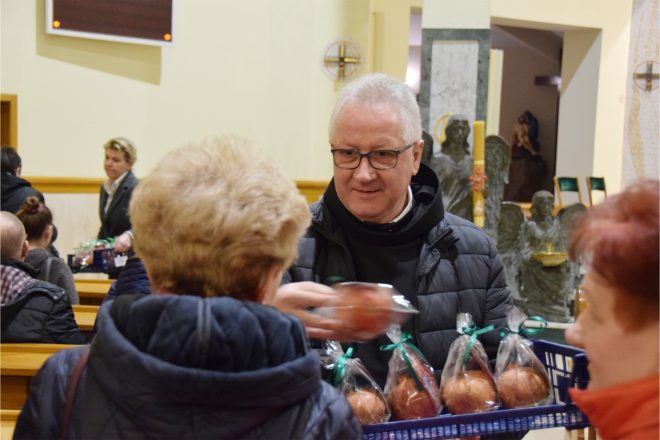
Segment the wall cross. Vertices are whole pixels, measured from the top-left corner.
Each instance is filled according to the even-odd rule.
[[[660,81],[660,73],[654,73],[653,67],[655,63],[652,61],[646,61],[646,68],[644,73],[634,73],[634,79],[637,84],[641,86],[638,82],[638,80],[644,84],[644,90],[649,91],[657,87],[657,84],[654,84],[654,82]],[[638,69],[639,72],[639,66]]]

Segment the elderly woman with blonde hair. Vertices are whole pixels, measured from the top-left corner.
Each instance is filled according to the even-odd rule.
[[[104,305],[99,312],[98,331],[89,348],[65,350],[50,358],[40,372],[16,426],[15,438],[54,438],[60,435],[78,438],[281,438],[342,439],[361,438],[360,428],[343,396],[321,380],[318,354],[311,351],[304,327],[298,319],[263,304],[278,288],[282,272],[296,257],[297,242],[311,221],[308,207],[291,180],[241,140],[225,137],[197,146],[185,147],[168,154],[136,188],[130,207],[136,253],[142,260],[152,284],[152,295],[125,295]],[[77,383],[76,392],[66,399],[67,384]],[[73,400],[70,414],[60,409]],[[81,374],[71,372],[82,367]]]

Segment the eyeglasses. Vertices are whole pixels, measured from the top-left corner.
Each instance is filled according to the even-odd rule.
[[[395,168],[400,154],[412,147],[415,143],[411,143],[399,149],[385,150],[375,150],[365,153],[363,153],[355,149],[330,149],[333,156],[334,165],[342,169],[354,169],[358,168],[363,157],[366,157],[371,167],[377,170],[383,170]]]

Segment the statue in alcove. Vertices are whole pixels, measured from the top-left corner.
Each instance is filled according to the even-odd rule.
[[[505,267],[505,276],[514,296],[514,302],[529,315],[540,315],[549,321],[564,322],[569,321],[569,299],[575,288],[578,274],[578,265],[568,259],[567,250],[570,233],[577,219],[586,212],[586,207],[580,203],[561,208],[557,215],[553,216],[554,196],[546,191],[538,191],[532,196],[531,218],[526,221],[521,208],[517,204],[505,202],[502,207],[498,230],[498,245]]]
[[[543,187],[543,180],[547,170],[547,165],[544,159],[539,155],[540,145],[538,141],[539,128],[538,119],[528,110],[522,113],[514,124],[511,142],[511,162],[509,172],[509,182],[506,188],[504,197],[506,201],[529,202],[533,194]]]
[[[434,170],[439,179],[442,193],[444,206],[446,211],[471,221],[473,217],[472,194],[472,186],[470,180],[473,170],[473,160],[467,140],[470,132],[469,120],[464,116],[456,114],[450,117],[445,128],[445,138],[441,145],[439,154],[433,154],[432,145],[425,142],[423,157],[423,161]]]

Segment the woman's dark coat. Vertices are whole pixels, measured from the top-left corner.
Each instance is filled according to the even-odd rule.
[[[343,396],[321,380],[318,354],[310,350],[303,326],[297,319],[266,306],[225,297],[203,299],[196,296],[153,295],[125,295],[102,306],[96,335],[91,344],[89,361],[80,379],[68,434],[70,438],[158,438],[179,439],[198,438],[221,439],[259,438],[294,439],[356,439],[361,437],[360,428]],[[48,360],[38,374],[17,423],[14,438],[58,438],[67,383],[82,349],[60,351]]]

